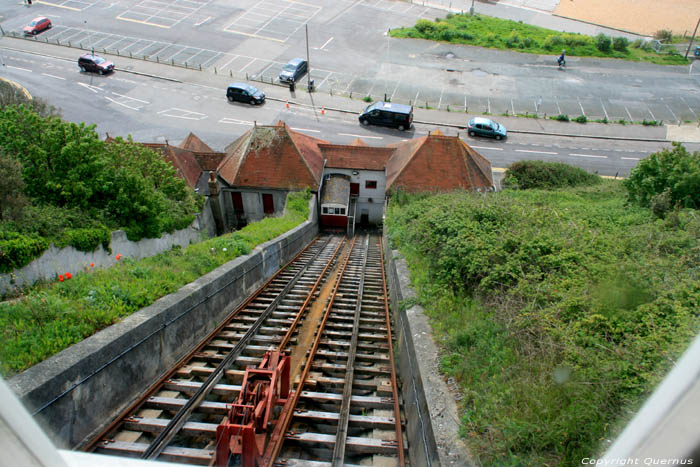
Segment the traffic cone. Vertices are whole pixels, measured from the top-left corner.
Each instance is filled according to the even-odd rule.
[[[286,104],[285,105],[288,110],[290,107],[288,100],[286,100]]]
[[[325,115],[325,111],[326,112],[324,107],[322,105],[321,111],[321,115]]]

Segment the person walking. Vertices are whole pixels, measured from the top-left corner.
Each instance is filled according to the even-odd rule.
[[[557,60],[559,67],[566,66],[565,55],[565,50],[563,49],[561,54]]]

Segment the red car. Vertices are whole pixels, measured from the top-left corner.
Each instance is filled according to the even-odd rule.
[[[52,28],[52,24],[51,20],[45,17],[37,17],[32,20],[28,25],[24,27],[24,35],[35,35],[45,30]]]

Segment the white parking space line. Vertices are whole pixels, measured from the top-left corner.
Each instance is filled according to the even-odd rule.
[[[486,147],[469,145],[472,148],[477,149],[494,150],[501,151],[504,149],[502,148],[490,147]]]
[[[679,98],[683,101],[697,120],[698,116],[696,113],[690,106],[685,99],[682,96]]]
[[[650,108],[647,106],[648,111],[651,116],[652,120],[656,120],[656,119]]]
[[[333,37],[331,37],[318,49],[322,50],[335,38]]]
[[[571,153],[568,155],[573,156],[581,157],[596,158],[608,158],[607,156],[601,155],[580,154],[576,153]]]
[[[45,76],[61,80],[66,80],[66,78],[61,77],[53,75],[46,73],[42,73],[43,76]]]
[[[32,72],[32,70],[24,68],[9,65],[5,65],[8,67],[6,68],[10,68],[22,71],[28,72]]]
[[[554,155],[558,155],[558,153],[556,152],[547,152],[541,151],[523,150],[515,150],[515,152],[530,153],[541,154]]]
[[[383,139],[383,137],[369,136],[365,135],[351,134],[342,133],[338,133],[339,136],[346,136],[359,138],[368,139]]]
[[[625,107],[624,105],[625,109],[625,110],[628,116],[630,121],[633,121],[633,119],[630,112],[629,111],[626,105]]]

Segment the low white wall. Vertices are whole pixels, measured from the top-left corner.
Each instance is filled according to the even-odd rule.
[[[197,216],[191,225],[187,228],[170,233],[164,233],[160,238],[150,239],[143,239],[137,242],[128,241],[125,231],[120,230],[112,232],[110,246],[112,252],[111,256],[101,245],[95,250],[91,252],[85,252],[79,251],[72,247],[56,248],[53,244],[39,257],[21,269],[5,274],[0,274],[0,294],[6,293],[17,288],[31,285],[40,280],[55,280],[58,274],[70,272],[73,276],[90,269],[90,263],[94,263],[94,267],[110,267],[117,262],[116,255],[138,259],[155,255],[171,248],[176,245],[183,247],[199,241],[204,237],[208,237],[206,221],[201,225],[201,216]]]

